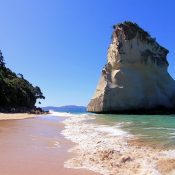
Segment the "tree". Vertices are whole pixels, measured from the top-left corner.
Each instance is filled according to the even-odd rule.
[[[0,51],[0,67],[5,67],[4,57],[3,56],[1,50]]]
[[[37,101],[37,99],[45,99],[41,90],[38,86],[34,86],[28,81],[24,78],[22,74],[18,74],[18,75],[10,70],[11,69],[7,68],[4,62],[4,58],[1,51],[0,52],[0,110],[4,108],[4,109],[19,108],[23,107],[33,109]]]
[[[37,86],[35,88],[35,95],[36,99],[45,99],[45,96],[44,98],[42,91],[41,93],[41,89]]]
[[[20,73],[16,74],[22,79],[24,79],[24,76]]]

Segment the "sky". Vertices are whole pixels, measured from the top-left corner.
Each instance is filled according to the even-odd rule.
[[[175,0],[41,0],[0,0],[0,46],[6,62],[6,66],[18,73],[22,73],[26,79],[30,81],[34,86],[38,85],[42,90],[46,98],[41,105],[46,106],[50,105],[54,106],[71,105],[69,104],[80,105],[87,105],[95,91],[102,69],[107,61],[107,49],[109,45],[112,32],[112,25],[128,20],[136,23],[151,34],[151,36],[156,37],[157,42],[169,50],[168,59],[170,65],[168,71],[175,80]]]

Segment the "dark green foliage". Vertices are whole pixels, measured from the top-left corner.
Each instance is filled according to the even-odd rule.
[[[0,108],[16,108],[23,107],[30,108],[34,107],[35,104],[37,99],[43,99],[45,98],[42,93],[39,87],[37,86],[35,87],[24,78],[22,74],[17,74],[20,76],[18,76],[8,68],[5,67],[5,65],[3,57],[1,51],[0,53]]]
[[[35,97],[38,99],[45,99],[45,96],[44,98],[42,91],[41,93],[41,89],[37,86],[35,88]]]
[[[4,67],[5,65],[4,58],[0,49],[0,67]]]

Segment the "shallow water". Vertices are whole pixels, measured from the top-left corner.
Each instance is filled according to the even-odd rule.
[[[158,146],[156,147],[171,149],[171,148],[175,149],[175,115],[130,115],[108,114],[95,114],[89,113],[89,115],[91,115],[95,116],[95,120],[88,120],[88,116],[86,123],[94,123],[98,125],[102,125],[101,130],[105,129],[109,132],[114,133],[114,135],[119,135],[115,133],[117,132],[121,132],[118,134],[123,134],[126,132],[135,136],[137,136],[135,138],[139,139],[143,144],[146,143],[152,144]],[[82,114],[78,111],[75,113],[75,117]],[[108,128],[104,127],[104,125],[108,127]],[[70,112],[69,115],[71,115]],[[86,114],[88,113],[83,113]]]
[[[114,128],[119,127],[125,131],[132,134],[136,136],[143,141],[150,142],[157,144],[157,147],[162,146],[166,148],[175,148],[175,115],[106,115],[98,114],[100,115],[96,115],[96,116],[95,124],[108,125]]]

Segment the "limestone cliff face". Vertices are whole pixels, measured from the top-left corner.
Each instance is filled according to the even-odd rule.
[[[168,53],[168,50],[159,45],[151,36],[137,25],[137,24],[129,22],[125,22],[114,26],[114,31],[112,36],[112,40],[108,50],[107,63],[102,71],[100,80],[96,89],[96,91],[87,108],[87,111],[91,112],[104,113],[115,113],[129,111],[136,111],[141,110],[150,111],[159,110],[163,111],[164,109],[169,110],[173,109],[175,106],[175,81],[171,77],[167,71],[168,65],[166,57]]]

